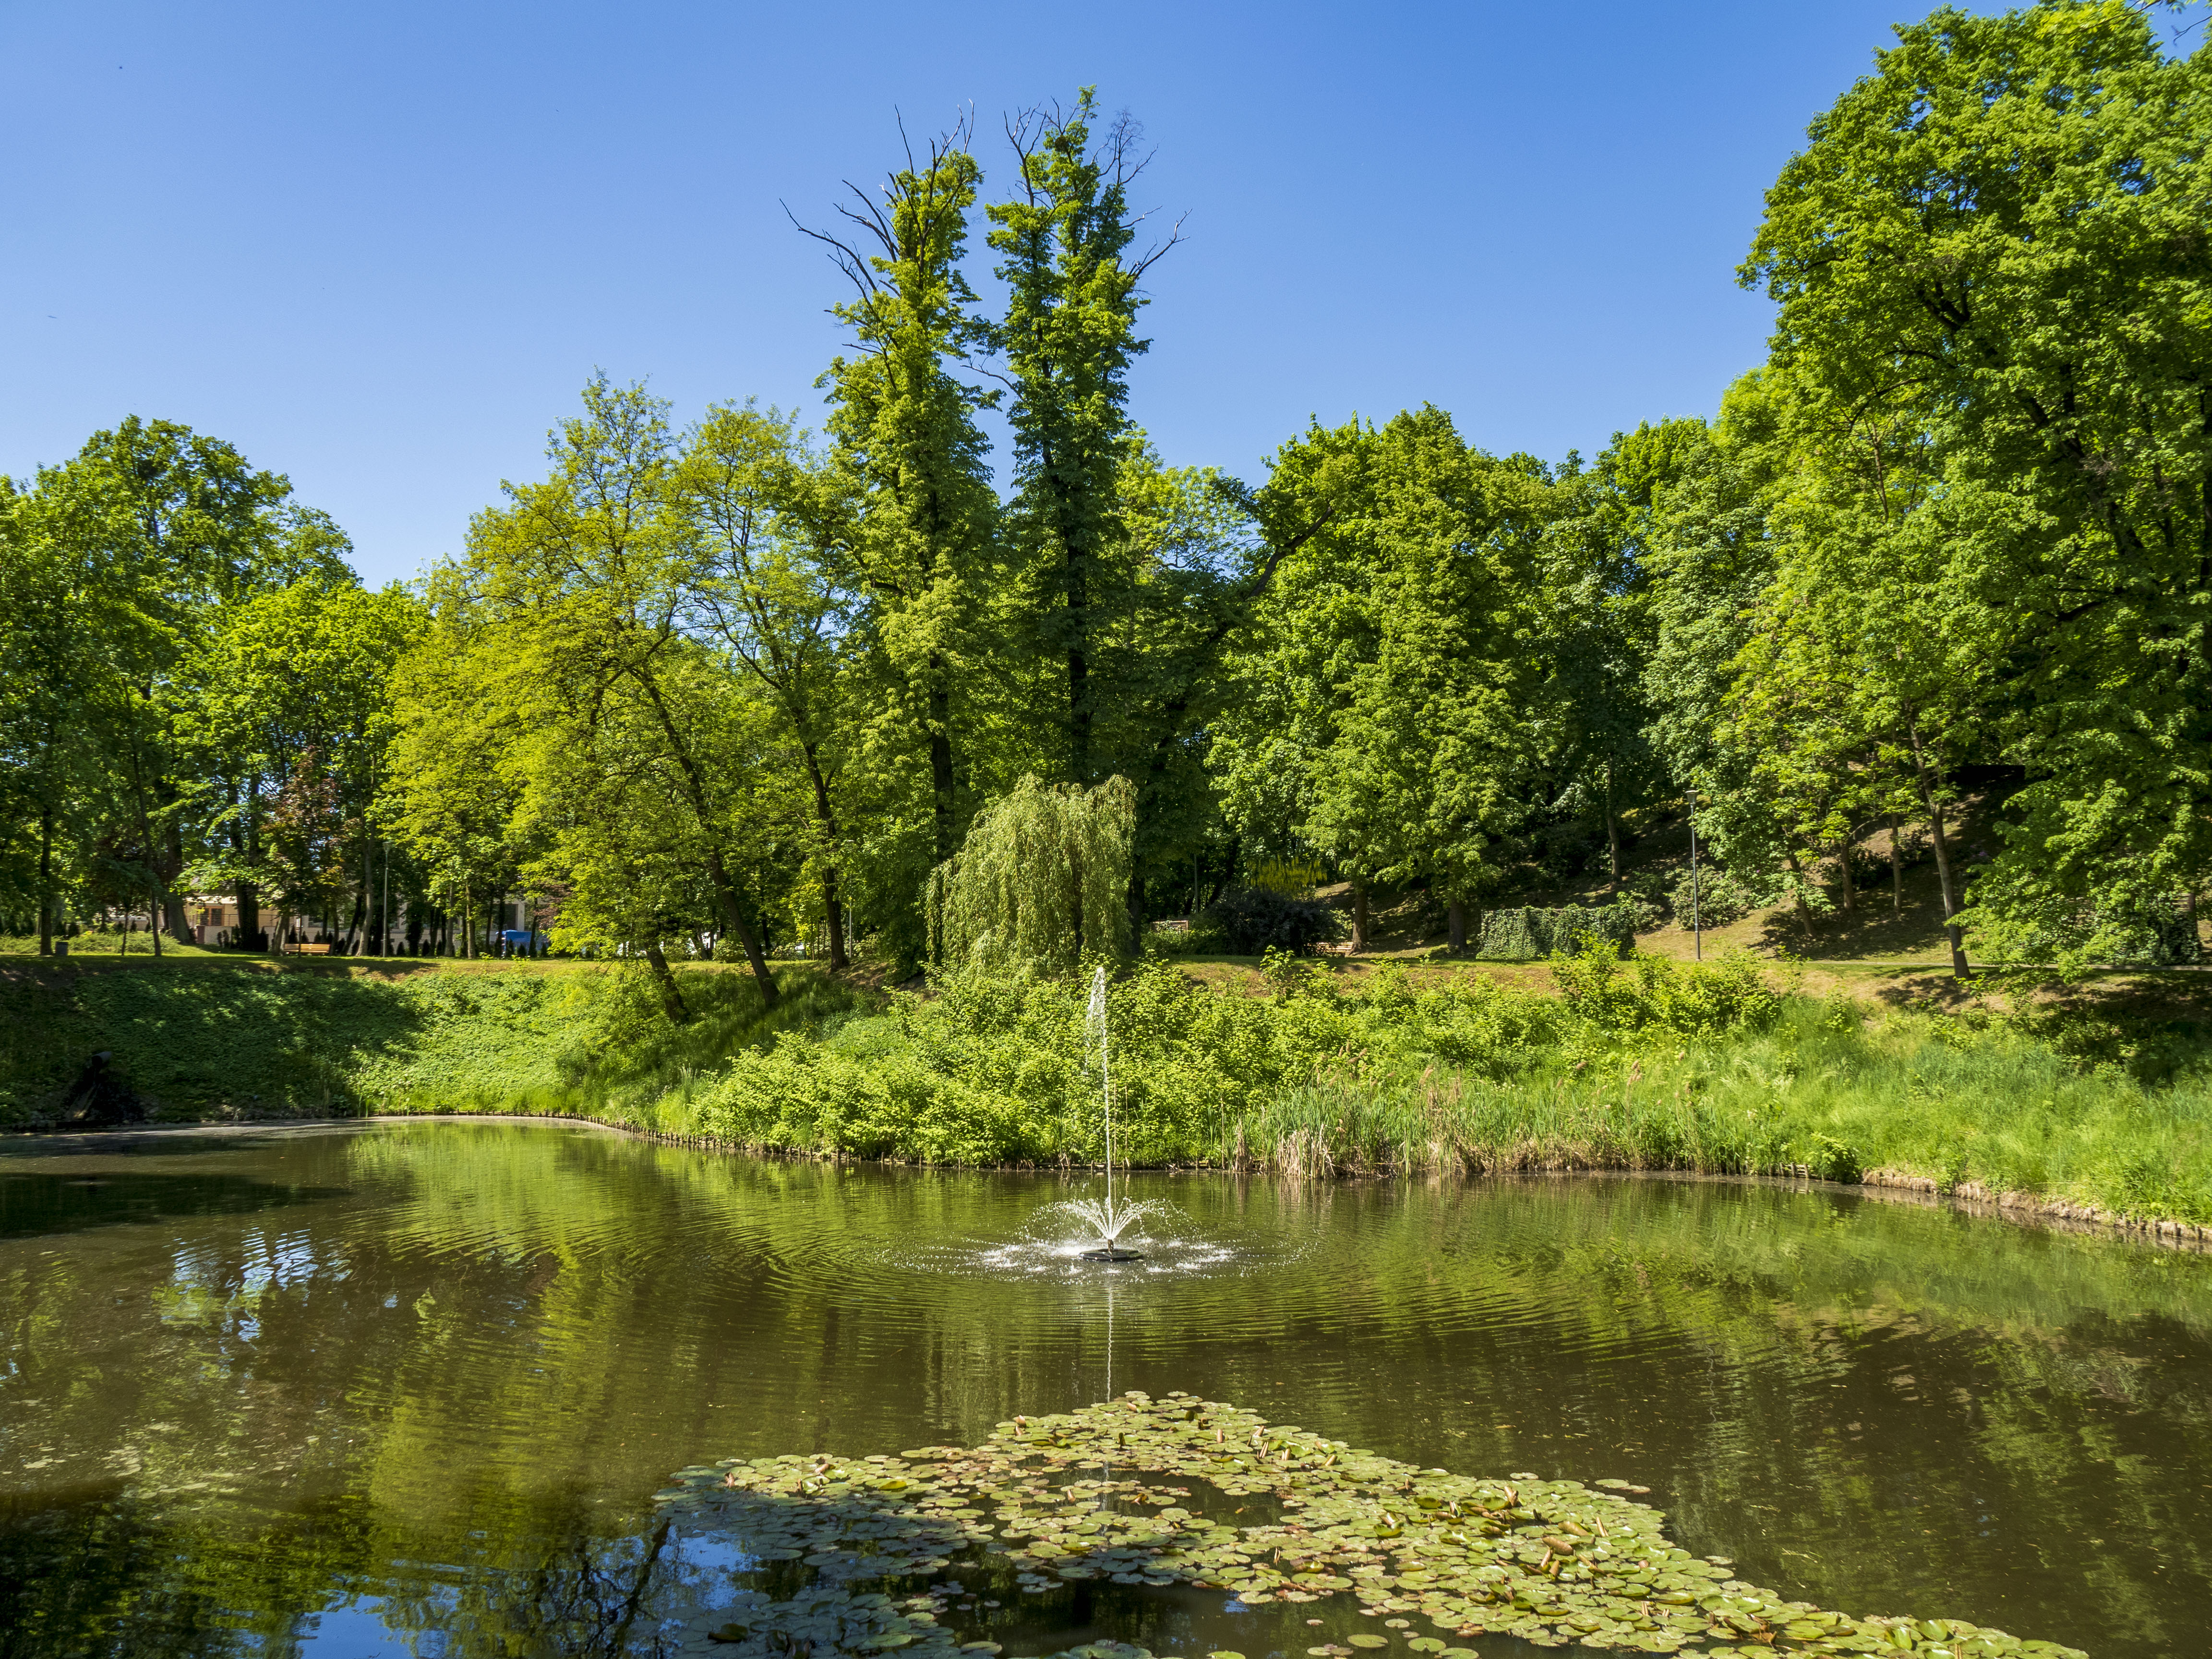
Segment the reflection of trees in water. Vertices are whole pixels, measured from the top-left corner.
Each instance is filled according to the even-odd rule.
[[[404,1568],[384,1591],[381,1617],[389,1630],[409,1639],[415,1650],[447,1659],[501,1659],[523,1653],[556,1653],[567,1659],[618,1659],[659,1652],[654,1611],[670,1527],[665,1520],[642,1538],[592,1537],[587,1516],[579,1511],[564,1517],[540,1516],[540,1531],[558,1542],[530,1566],[482,1566],[458,1574],[449,1570],[417,1581]]]
[[[0,1504],[0,1659],[53,1659],[53,1656],[161,1656],[161,1659],[227,1659],[246,1652],[270,1659],[299,1653],[306,1618],[358,1570],[366,1553],[360,1517],[343,1505],[325,1504],[283,1527],[258,1528],[230,1516],[217,1523],[186,1512],[159,1513],[111,1488],[72,1493],[63,1503],[16,1498]]]
[[[580,1659],[620,1659],[659,1652],[655,1599],[672,1587],[664,1571],[667,1523],[641,1537],[593,1536],[580,1509],[534,1524],[541,1558],[529,1566],[387,1565],[355,1515],[337,1505],[258,1535],[177,1515],[156,1516],[133,1501],[112,1496],[25,1512],[20,1502],[0,1506],[0,1659],[56,1659],[56,1656],[161,1656],[162,1659],[277,1659],[302,1653],[322,1611],[358,1595],[372,1598],[374,1617],[417,1653],[445,1659],[505,1659],[520,1653],[556,1653]]]

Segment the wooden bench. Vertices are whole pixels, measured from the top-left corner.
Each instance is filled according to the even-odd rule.
[[[292,947],[294,953],[307,955],[328,955],[332,948],[329,943],[305,943]]]

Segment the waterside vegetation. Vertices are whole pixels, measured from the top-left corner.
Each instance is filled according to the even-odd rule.
[[[1870,1172],[2143,1222],[2212,1223],[2212,1081],[2203,1035],[2171,999],[2040,1001],[2026,988],[1951,1008],[1888,1004],[1736,954],[1703,966],[1593,947],[1542,966],[1367,969],[1274,954],[1255,965],[1145,960],[1112,988],[1118,1164],[1251,1170],[1300,1177],[1613,1169],[1862,1179]],[[1084,1066],[1083,995],[1073,981],[1029,973],[950,975],[929,994],[876,991],[805,968],[784,968],[773,1006],[738,967],[679,963],[673,970],[692,1018],[668,1021],[653,975],[639,969],[556,963],[259,968],[202,959],[122,968],[24,962],[1,974],[0,1121],[27,1127],[99,1109],[85,1056],[105,1050],[109,1092],[161,1120],[451,1111],[562,1114],[780,1155],[1030,1167],[1095,1165],[1102,1156],[1095,1076]]]

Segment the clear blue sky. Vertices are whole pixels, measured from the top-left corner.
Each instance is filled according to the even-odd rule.
[[[0,471],[21,477],[129,413],[179,421],[232,441],[345,526],[368,579],[405,576],[459,545],[470,514],[540,467],[544,433],[593,368],[649,381],[689,419],[708,400],[756,396],[820,416],[813,379],[836,347],[840,277],[782,211],[824,222],[845,179],[875,179],[897,156],[897,118],[925,132],[973,104],[988,169],[1003,112],[1096,82],[1106,107],[1134,113],[1158,153],[1139,194],[1187,237],[1155,270],[1133,407],[1169,459],[1264,477],[1263,457],[1305,422],[1439,404],[1474,442],[1554,459],[1647,417],[1712,411],[1727,381],[1761,357],[1769,307],[1732,283],[1768,184],[1812,117],[1861,72],[1913,0],[1698,0],[1698,3],[1496,4],[746,5],[63,3],[1,8]]]

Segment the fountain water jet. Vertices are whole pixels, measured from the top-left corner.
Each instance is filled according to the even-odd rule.
[[[1113,1158],[1110,1069],[1107,1011],[1107,981],[1104,967],[1096,969],[1086,1012],[1086,1051],[1095,1043],[1101,1076],[1105,1146],[1105,1194],[1103,1205],[1079,1200],[1066,1207],[1096,1229],[1101,1241],[1098,1248],[1081,1253],[1084,1260],[1108,1262],[1142,1260],[1139,1252],[1121,1249],[1118,1240],[1129,1224],[1157,1207],[1148,1204],[1126,1205],[1117,1209],[1114,1201],[1112,1183]]]

